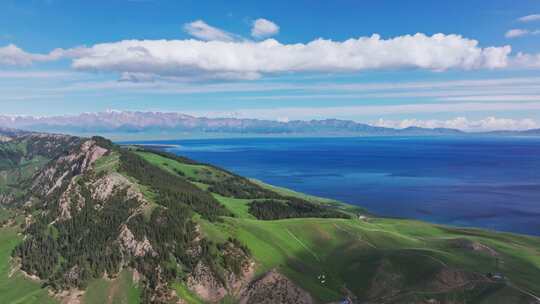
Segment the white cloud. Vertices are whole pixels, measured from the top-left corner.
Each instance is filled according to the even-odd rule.
[[[200,20],[186,25],[186,30],[201,40],[126,40],[68,49],[56,49],[47,54],[29,53],[12,44],[0,48],[0,65],[15,66],[27,66],[37,62],[53,61],[64,58],[72,60],[72,66],[79,70],[115,72],[122,76],[122,80],[140,81],[162,79],[181,81],[224,80],[254,80],[266,75],[301,72],[306,73],[353,73],[369,70],[392,69],[423,69],[437,71],[452,69],[490,69],[501,68],[540,69],[540,54],[519,53],[510,57],[511,46],[489,47],[480,47],[478,41],[453,34],[437,34],[430,36],[421,33],[385,39],[376,34],[369,37],[352,38],[344,41],[336,41],[325,39],[317,39],[307,43],[283,44],[273,39],[261,41],[249,41],[210,26]],[[528,35],[540,34],[540,30],[523,30]]]
[[[414,68],[441,71],[449,69],[459,69],[502,68],[507,66],[508,55],[511,51],[510,46],[480,48],[476,40],[467,39],[457,35],[436,34],[432,36],[420,34],[401,36],[389,39],[383,39],[378,35],[339,42],[319,38],[306,44],[282,44],[272,38],[261,42],[245,41],[228,42],[224,41],[174,40],[126,40],[117,42],[97,44],[91,47],[78,50],[73,62],[73,67],[83,70],[90,70],[153,74],[165,76],[199,77],[204,74],[214,78],[226,78],[252,79],[268,74],[291,72],[355,72],[372,69],[389,69]]]
[[[78,73],[70,71],[0,71],[0,79],[28,79],[32,78],[34,79],[57,78],[70,78],[72,79],[81,75]]]
[[[489,117],[477,120],[470,120],[465,117],[457,117],[449,120],[421,120],[415,119],[393,120],[380,119],[372,123],[372,125],[383,127],[397,128],[400,129],[411,127],[436,128],[446,128],[457,129],[467,131],[479,132],[501,130],[524,130],[540,128],[540,124],[536,121],[530,118],[520,119]]]
[[[528,32],[530,31],[523,29],[510,29],[512,30],[508,30],[505,34],[505,37],[508,38],[514,38],[524,36],[530,33]]]
[[[540,30],[536,30],[518,29],[511,29],[505,33],[505,37],[508,38],[514,38],[531,35],[538,35],[540,34]]]
[[[251,31],[251,35],[256,38],[264,38],[276,35],[279,31],[279,26],[273,22],[263,18],[256,19],[253,23]]]
[[[519,94],[505,95],[501,95],[497,94],[495,95],[482,95],[460,96],[453,96],[443,97],[437,98],[437,100],[452,101],[484,101],[488,102],[493,101],[540,101],[540,95],[525,95]]]
[[[530,68],[528,69],[540,68],[540,53],[534,54],[530,54],[519,52],[517,55],[511,58],[511,66],[518,68]]]
[[[29,53],[12,44],[10,44],[4,47],[0,47],[0,65],[11,66],[28,66],[37,61],[43,62],[46,61],[51,61],[59,59],[62,55],[60,50],[55,50],[48,54],[35,54]]]
[[[188,34],[196,38],[206,41],[231,41],[235,40],[235,35],[232,34],[215,27],[209,25],[202,20],[198,20],[193,22],[185,24],[184,29]]]
[[[540,21],[540,14],[533,14],[529,15],[518,18],[518,21],[525,22],[527,22]]]

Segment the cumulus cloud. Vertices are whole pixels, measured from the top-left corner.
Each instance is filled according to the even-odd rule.
[[[227,32],[215,27],[209,25],[200,19],[195,21],[184,25],[184,30],[190,35],[196,38],[206,41],[232,41],[236,39],[235,35]]]
[[[28,66],[35,62],[53,61],[60,58],[64,55],[61,50],[55,50],[48,54],[35,54],[29,53],[12,44],[10,44],[4,47],[0,47],[0,65],[9,66]]]
[[[489,117],[477,120],[470,120],[465,117],[458,117],[448,120],[420,120],[416,119],[390,120],[380,119],[372,123],[376,126],[395,128],[401,129],[411,127],[436,128],[446,128],[457,129],[467,131],[478,132],[500,130],[524,130],[540,128],[540,124],[534,120],[529,118],[519,119]]]
[[[78,56],[74,56],[73,65],[76,69],[120,72],[154,74],[164,76],[198,76],[205,74],[217,78],[227,78],[254,79],[265,74],[292,72],[355,72],[373,69],[389,69],[414,68],[441,71],[449,69],[459,69],[502,68],[507,66],[508,55],[511,51],[510,46],[480,48],[476,40],[467,39],[459,35],[436,34],[432,36],[420,34],[401,36],[389,39],[383,39],[378,35],[347,40],[341,42],[323,39],[318,39],[305,44],[282,44],[272,38],[260,42],[248,41],[234,41],[166,40],[126,40],[117,42],[97,44],[88,48],[78,50]]]
[[[253,23],[251,31],[251,36],[257,38],[264,38],[276,35],[279,31],[279,26],[273,22],[263,18],[256,19]]]
[[[19,66],[27,66],[37,62],[51,61],[65,58],[70,59],[74,68],[87,71],[106,71],[121,74],[124,81],[141,81],[167,78],[183,81],[216,80],[253,80],[269,74],[304,72],[337,73],[351,73],[369,70],[392,69],[423,69],[437,71],[456,69],[540,68],[540,54],[519,53],[511,57],[511,46],[502,46],[480,47],[478,41],[453,34],[437,34],[430,36],[421,33],[385,39],[376,34],[369,37],[352,38],[344,41],[335,41],[327,39],[317,39],[307,43],[283,44],[274,39],[268,39],[260,41],[249,41],[210,26],[199,20],[186,25],[186,30],[199,39],[173,40],[127,40],[66,49],[56,49],[47,54],[36,54],[27,52],[12,44],[0,48],[0,65]],[[527,31],[527,34],[540,34],[538,31]]]
[[[540,14],[533,14],[529,15],[518,18],[518,21],[523,22],[527,22],[540,21]]]

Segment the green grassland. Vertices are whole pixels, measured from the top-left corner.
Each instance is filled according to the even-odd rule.
[[[118,169],[120,156],[118,152],[113,152],[109,154],[102,157],[97,160],[96,161],[94,165],[94,169],[96,173],[105,172],[115,171]]]
[[[173,286],[178,296],[188,303],[189,304],[202,304],[205,302],[200,299],[187,288],[184,284],[178,282],[174,284],[173,285]]]
[[[195,179],[205,182],[220,181],[231,176],[227,173],[219,170],[213,167],[205,165],[198,165],[183,163],[149,152],[140,151],[135,152],[151,163],[160,167],[175,175],[182,171],[182,175],[188,178]]]
[[[369,223],[356,220],[324,219],[297,219],[266,222],[262,223],[255,221],[231,219],[234,235],[247,244],[265,269],[279,267],[294,280],[322,300],[335,300],[336,294],[344,285],[360,297],[365,296],[364,292],[369,289],[369,283],[379,266],[386,261],[392,265],[397,273],[404,274],[406,288],[422,291],[425,278],[431,278],[444,267],[458,268],[483,273],[497,271],[494,258],[482,253],[465,251],[451,247],[444,240],[464,237],[459,231],[450,231],[412,221],[390,220],[375,220]],[[506,263],[500,270],[513,282],[535,293],[539,292],[538,277],[540,268],[538,247],[531,246],[530,242],[516,242],[509,236],[505,238],[477,237],[473,239],[490,245],[501,253],[501,257]],[[317,280],[318,274],[325,274],[327,279],[324,285]],[[401,230],[405,225],[410,231]],[[529,253],[521,253],[526,247]]]
[[[116,279],[98,279],[91,282],[84,294],[83,301],[84,304],[135,304],[140,302],[140,291],[137,285],[132,278],[133,276],[131,271],[123,270]]]

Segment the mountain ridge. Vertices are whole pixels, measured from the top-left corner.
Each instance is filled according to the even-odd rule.
[[[207,137],[264,136],[433,136],[540,136],[540,129],[535,129],[515,131],[509,130],[499,130],[479,132],[468,132],[456,129],[446,128],[426,128],[413,126],[399,129],[386,127],[375,126],[350,120],[332,119],[283,121],[246,118],[231,118],[223,117],[219,118],[198,117],[177,112],[109,111],[104,112],[86,113],[75,115],[51,116],[16,116],[0,115],[0,127],[24,129],[30,131],[70,134],[81,136],[101,135],[116,140],[149,139],[169,139]]]
[[[88,133],[105,135],[114,133],[137,134],[152,132],[168,132],[172,136],[186,132],[202,134],[273,135],[320,135],[381,136],[402,135],[406,136],[417,135],[461,135],[467,133],[456,129],[438,128],[431,129],[416,127],[397,129],[374,126],[349,120],[332,119],[314,120],[294,120],[285,122],[274,120],[230,118],[217,118],[197,117],[176,112],[106,111],[108,112],[86,113],[75,115],[54,116],[46,117],[22,116],[12,116],[0,115],[0,126],[36,131],[76,134],[84,134]]]

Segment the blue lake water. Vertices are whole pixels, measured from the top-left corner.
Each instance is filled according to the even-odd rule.
[[[504,231],[540,235],[540,138],[510,138],[480,137],[476,138],[440,137],[369,137],[365,138],[305,138],[211,139],[143,142],[147,143],[179,145],[166,150],[201,161],[218,165],[242,175],[259,179],[268,183],[319,196],[327,197],[362,206],[379,215],[412,218],[450,225],[480,227]]]

